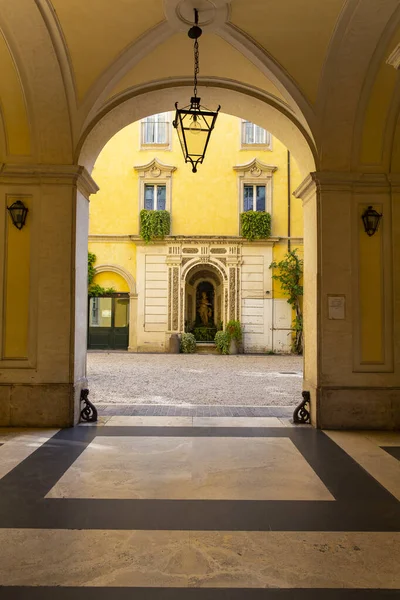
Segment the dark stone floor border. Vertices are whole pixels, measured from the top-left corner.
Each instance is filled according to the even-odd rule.
[[[97,407],[100,416],[173,416],[181,417],[181,416],[204,417],[265,417],[288,418],[292,417],[295,406],[265,406],[261,407],[253,406],[190,406],[190,407],[178,405],[146,405],[124,404],[99,404]]]
[[[382,449],[395,458],[400,461],[400,446],[383,446]]]
[[[154,427],[79,427],[59,432],[0,480],[0,528],[85,529],[158,530],[251,531],[400,531],[400,503],[323,432],[310,428],[218,428]],[[94,499],[45,499],[46,495],[94,439],[108,436],[115,437],[125,436],[220,437],[235,437],[248,438],[259,437],[286,437],[290,439],[333,495],[336,501],[244,501],[222,500],[116,500]]]
[[[202,600],[355,600],[382,600],[400,598],[400,590],[372,589],[325,589],[321,588],[299,589],[291,589],[217,588],[103,588],[77,587],[73,588],[57,587],[0,587],[0,593],[2,600],[64,600]]]

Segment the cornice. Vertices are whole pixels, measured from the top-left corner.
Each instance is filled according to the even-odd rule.
[[[245,238],[238,236],[185,236],[167,236],[162,240],[153,240],[152,245],[184,244],[187,245],[209,244],[220,245],[230,245],[228,244],[259,246],[272,245],[280,241],[283,238],[277,237],[270,237],[265,240],[255,240],[250,242]],[[129,236],[130,240],[138,246],[144,246],[149,245],[138,235]]]
[[[13,164],[5,163],[0,163],[0,183],[10,184],[21,183],[26,184],[55,185],[75,185],[82,194],[88,199],[90,195],[98,192],[99,188],[85,167],[72,165]]]
[[[96,243],[110,242],[119,243],[131,243],[132,241],[130,235],[108,234],[89,234],[88,239],[89,242]]]
[[[383,173],[343,172],[316,172],[310,173],[293,193],[296,198],[307,200],[310,194],[317,190],[325,192],[333,191],[338,192],[376,193],[389,192],[395,186],[400,185],[400,175],[390,175]]]

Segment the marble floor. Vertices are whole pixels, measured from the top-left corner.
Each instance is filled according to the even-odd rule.
[[[68,430],[0,430],[0,599],[121,600],[286,600],[321,599],[326,600],[400,598],[400,434],[391,432],[321,432],[306,426],[293,426],[288,418],[264,417],[185,417],[102,416],[97,425],[84,425]]]

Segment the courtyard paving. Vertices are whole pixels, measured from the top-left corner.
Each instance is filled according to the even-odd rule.
[[[196,354],[195,355],[141,354],[110,352],[88,352],[88,375],[91,401],[97,404],[116,404],[156,406],[230,406],[251,407],[282,406],[293,407],[301,401],[303,359],[297,356],[283,356],[249,355],[227,356]]]

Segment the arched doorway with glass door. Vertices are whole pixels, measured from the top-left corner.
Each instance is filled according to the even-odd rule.
[[[117,293],[106,296],[94,296],[89,298],[88,331],[88,349],[93,350],[128,350],[129,342],[129,294],[125,293]]]

